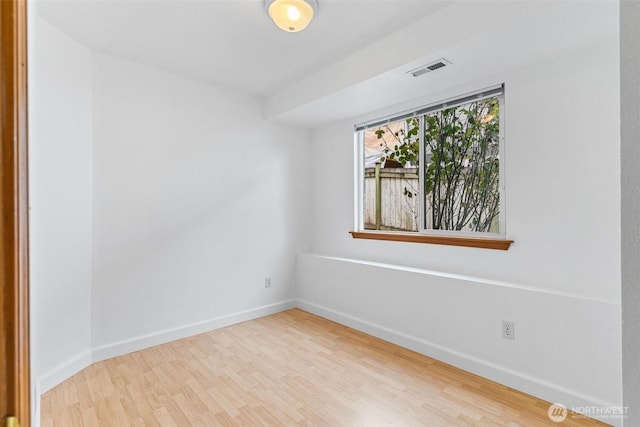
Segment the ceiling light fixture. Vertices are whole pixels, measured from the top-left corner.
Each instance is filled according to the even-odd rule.
[[[306,28],[313,18],[318,9],[319,5],[317,0],[265,0],[265,5],[271,18],[278,27],[284,31],[289,32],[298,32]]]

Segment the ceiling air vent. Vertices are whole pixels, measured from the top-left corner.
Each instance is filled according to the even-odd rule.
[[[414,77],[418,77],[425,74],[442,68],[447,66],[451,64],[450,62],[443,58],[434,62],[420,67],[416,69],[406,72]]]

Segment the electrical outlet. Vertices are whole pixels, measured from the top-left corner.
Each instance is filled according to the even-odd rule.
[[[265,277],[264,282],[264,287],[266,288],[270,288],[271,286],[271,278],[269,277]]]
[[[503,338],[513,340],[515,340],[515,323],[516,322],[503,320],[502,323],[502,334]]]

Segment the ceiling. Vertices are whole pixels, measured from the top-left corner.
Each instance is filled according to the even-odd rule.
[[[514,75],[510,71],[518,69],[537,69],[560,58],[573,61],[574,56],[584,50],[593,55],[602,55],[601,47],[605,46],[605,52],[615,52],[619,47],[619,19],[618,6],[616,0],[532,1],[469,1],[452,4],[384,38],[372,42],[368,47],[297,82],[266,99],[264,106],[265,117],[302,126],[316,127],[344,119],[364,121],[424,105],[505,82]],[[446,58],[451,65],[416,78],[410,76],[407,72],[440,59]],[[367,61],[379,52],[385,52],[384,61]],[[421,43],[402,43],[407,40],[421,40]],[[613,58],[601,56],[600,60],[610,62]]]
[[[264,8],[263,0],[208,0],[204,1],[184,0],[74,0],[68,1],[42,0],[36,5],[41,16],[95,51],[125,58],[197,79],[243,91],[252,95],[266,98],[324,66],[338,61],[375,40],[382,38],[444,7],[446,2],[423,0],[320,0],[320,7],[315,19],[305,31],[293,34],[282,32],[271,22]]]
[[[41,16],[95,51],[120,57],[210,83],[227,87],[261,98],[265,118],[307,127],[315,127],[338,120],[372,114],[381,109],[398,109],[400,104],[430,97],[438,100],[450,89],[459,94],[461,90],[473,90],[488,82],[495,84],[507,70],[528,66],[604,43],[618,44],[619,19],[618,0],[514,0],[321,0],[318,14],[307,29],[299,33],[284,33],[271,22],[260,0],[37,0],[36,7]],[[408,77],[407,71],[441,58],[449,59],[451,66],[419,78]]]

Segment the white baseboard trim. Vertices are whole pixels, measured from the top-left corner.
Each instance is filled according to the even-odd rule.
[[[88,366],[92,363],[92,354],[91,350],[86,350],[64,363],[55,368],[38,378],[36,383],[39,389],[39,393],[41,394],[46,392],[77,373]]]
[[[620,405],[603,401],[599,399],[523,373],[514,371],[510,369],[440,345],[343,313],[308,301],[297,299],[297,307],[303,310],[403,347],[499,383],[547,401],[562,403],[568,408],[591,407],[612,408]],[[617,426],[622,426],[621,420],[612,420],[607,418],[601,421]]]
[[[136,351],[214,330],[246,321],[255,319],[297,307],[295,298],[283,301],[246,310],[174,328],[172,328],[101,346],[93,349],[92,355],[93,363]]]
[[[37,398],[41,395],[93,363],[165,343],[221,328],[246,321],[255,319],[297,307],[296,299],[290,299],[271,304],[229,314],[214,318],[129,339],[88,350],[80,354],[36,379],[36,385],[39,390]]]
[[[31,395],[31,427],[40,427],[41,423],[40,421],[41,417],[40,413],[41,399],[42,392],[41,391],[41,387],[38,379],[32,384]]]
[[[614,407],[618,406],[544,380],[527,375],[413,336],[301,299],[291,299],[206,320],[175,328],[169,329],[98,347],[84,352],[37,379],[38,386],[40,393],[44,393],[93,363],[165,343],[288,310],[296,307],[309,312],[433,358],[545,400],[562,403],[568,407]],[[602,420],[617,426],[621,426],[621,420]]]

